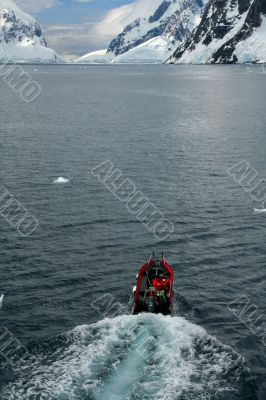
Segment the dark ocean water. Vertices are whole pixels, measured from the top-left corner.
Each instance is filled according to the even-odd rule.
[[[23,238],[2,217],[0,223],[0,294],[5,293],[4,304],[0,310],[1,332],[6,329],[29,350],[28,363],[6,363],[3,347],[0,362],[0,400],[169,400],[264,400],[266,396],[266,364],[265,281],[266,247],[265,240],[266,214],[253,213],[260,205],[228,175],[227,169],[244,159],[257,170],[260,178],[266,178],[265,138],[266,116],[266,76],[260,67],[168,66],[140,67],[26,66],[26,70],[42,87],[42,96],[36,101],[28,105],[0,79],[0,182],[38,219],[40,226],[29,238]],[[167,260],[175,269],[175,318],[150,315],[130,316],[130,285],[134,282],[136,270],[151,256],[152,250],[159,254],[163,250]],[[91,169],[108,159],[175,225],[174,233],[161,243],[90,173]],[[125,316],[107,319],[104,302],[110,298],[122,305],[119,314]],[[53,184],[59,176],[71,180],[66,184]],[[243,311],[240,298],[249,303],[250,309]]]

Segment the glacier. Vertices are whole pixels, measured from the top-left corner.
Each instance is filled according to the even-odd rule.
[[[172,54],[175,49],[174,41],[170,37],[170,39],[162,37],[156,37],[145,42],[138,46],[133,48],[126,52],[116,57],[112,57],[109,52],[107,54],[107,49],[93,52],[91,52],[79,58],[74,61],[75,64],[161,64]]]
[[[107,56],[107,49],[103,49],[103,50],[94,51],[87,54],[75,60],[74,59],[74,63],[81,64],[106,64],[110,61],[111,61],[110,57]]]
[[[169,56],[173,52],[175,48],[173,40],[162,37],[156,37],[145,42],[116,57],[112,60],[112,64],[162,64]]]

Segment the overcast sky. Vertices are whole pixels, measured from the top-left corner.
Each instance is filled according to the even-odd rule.
[[[91,51],[107,48],[113,36],[121,27],[107,23],[106,15],[108,16],[111,10],[113,14],[118,13],[121,6],[134,2],[131,0],[16,0],[21,9],[28,12],[35,17],[40,24],[44,34],[48,42],[48,46],[52,48],[62,55],[74,55],[76,56],[83,55]]]

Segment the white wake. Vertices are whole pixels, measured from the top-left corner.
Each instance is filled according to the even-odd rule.
[[[136,316],[125,316],[102,320],[97,323],[87,326],[81,326],[68,333],[65,343],[53,349],[47,359],[47,352],[49,348],[39,354],[39,365],[31,372],[30,377],[26,379],[22,377],[6,387],[1,399],[16,400],[14,399],[26,400],[30,394],[38,393],[42,395],[37,399],[46,400],[152,400],[164,399],[201,400],[210,398],[218,393],[228,395],[235,390],[235,384],[240,379],[243,368],[243,358],[227,346],[207,334],[205,330],[180,317],[174,318],[151,314],[143,314]]]

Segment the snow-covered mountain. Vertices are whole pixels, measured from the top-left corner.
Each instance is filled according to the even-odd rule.
[[[61,61],[60,57],[52,50],[47,47],[46,41],[43,35],[39,24],[29,15],[21,10],[13,0],[0,0],[0,46],[1,54],[5,54],[7,56],[6,60],[17,62],[40,62],[53,63]],[[4,56],[0,58],[0,63],[5,62]]]
[[[200,21],[203,7],[206,0],[138,0],[109,13],[102,23],[98,25],[98,29],[106,29],[106,24],[124,26],[121,32],[112,40],[107,52],[103,51],[89,53],[75,61],[77,63],[128,63],[132,64],[141,63],[163,63],[173,52],[177,46],[185,40]]]
[[[180,43],[184,41],[199,22],[204,0],[139,0],[131,4],[131,8],[127,10],[126,20],[132,21],[125,26],[123,30],[117,37],[113,39],[108,49],[108,53],[110,53],[114,56],[120,55],[156,37],[165,37]]]
[[[211,0],[207,5],[200,23],[184,43],[180,45],[168,61],[171,63],[193,63],[197,64],[206,63],[245,63],[247,62],[260,63],[266,62],[266,0]]]

